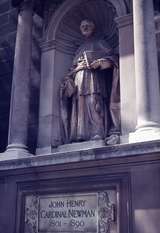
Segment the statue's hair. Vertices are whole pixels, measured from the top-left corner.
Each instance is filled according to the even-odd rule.
[[[91,24],[93,28],[95,28],[95,24],[92,20],[88,19],[85,19],[81,21],[80,28],[81,28],[83,22],[86,22],[90,24],[90,26]]]

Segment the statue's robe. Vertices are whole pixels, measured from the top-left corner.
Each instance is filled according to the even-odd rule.
[[[117,57],[105,42],[97,39],[89,39],[80,47],[76,53],[71,70],[72,76],[71,78],[69,73],[68,78],[63,81],[60,94],[61,112],[62,143],[91,140],[94,139],[103,139],[113,134],[119,134],[120,130],[120,99],[119,82],[118,59],[118,55]],[[106,68],[102,70],[100,68],[96,69],[84,68],[74,72],[84,60],[89,64],[98,59],[103,59],[108,60],[111,64],[110,68]]]
[[[111,49],[109,49],[105,42],[97,39],[90,39],[83,44],[78,50],[74,59],[73,64],[73,69],[77,67],[82,60],[87,58],[87,62],[91,63],[96,60],[101,58],[108,59],[112,64],[112,68],[107,69],[103,70],[97,69],[83,69],[75,73],[73,79],[76,87],[76,91],[72,98],[72,104],[70,124],[70,141],[83,141],[95,139],[103,139],[109,135],[115,133],[119,133],[120,129],[120,99],[118,65],[118,57],[114,55]]]

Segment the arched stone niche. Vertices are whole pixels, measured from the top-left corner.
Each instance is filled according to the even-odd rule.
[[[122,0],[78,0],[74,1],[70,0],[66,0],[58,9],[51,18],[49,25],[45,33],[45,39],[42,45],[42,55],[41,86],[40,104],[39,125],[39,129],[38,148],[47,148],[43,151],[52,152],[52,147],[61,144],[60,137],[60,125],[59,102],[59,89],[61,81],[66,74],[71,65],[76,50],[83,41],[83,37],[81,36],[79,26],[81,21],[86,18],[94,21],[96,25],[98,35],[106,40],[114,50],[118,51],[118,32],[116,23],[114,19],[119,16],[126,14],[126,7]]]
[[[97,8],[98,11],[96,16],[99,17],[100,17],[101,14],[99,13],[105,13],[106,14],[110,12],[108,10],[106,13],[106,6],[105,8],[102,6],[109,5],[115,10],[118,17],[125,15],[127,11],[126,6],[123,1],[123,0],[80,0],[73,1],[71,0],[66,0],[62,5],[55,13],[52,17],[48,26],[45,38],[47,41],[56,39],[56,35],[58,30],[59,32],[59,27],[61,23],[69,12],[73,12],[77,8],[78,11],[80,11],[80,7],[82,7],[82,14],[87,17],[92,16],[94,12],[90,12],[93,10],[88,11],[87,9],[88,8],[94,8],[95,4],[98,6],[99,5],[101,5],[102,9],[101,8]],[[102,11],[100,12],[99,10],[101,9]],[[86,9],[85,7],[87,6],[87,7]],[[89,15],[87,14],[88,12],[89,14]],[[85,13],[86,11],[86,15]]]

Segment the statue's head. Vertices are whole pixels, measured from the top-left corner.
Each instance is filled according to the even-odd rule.
[[[86,19],[82,21],[80,25],[80,29],[82,34],[83,35],[87,38],[88,38],[93,35],[93,34],[95,30],[95,25],[93,21]]]

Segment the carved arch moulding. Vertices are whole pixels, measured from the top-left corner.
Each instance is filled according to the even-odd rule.
[[[79,31],[79,27],[80,21],[84,19],[84,18],[88,18],[94,20],[96,24],[101,25],[99,32],[105,30],[106,35],[105,35],[108,40],[114,40],[113,37],[116,32],[116,25],[114,21],[114,18],[119,16],[126,15],[128,10],[125,1],[119,0],[78,0],[74,1],[70,0],[61,1],[61,4],[58,4],[57,9],[53,11],[53,10],[47,25],[42,45],[42,50],[58,48],[60,47],[61,51],[67,49],[72,55],[81,42],[82,38]],[[101,14],[98,13],[101,12]]]
[[[66,0],[61,6],[55,13],[52,17],[48,26],[46,37],[47,40],[54,39],[55,39],[56,33],[56,32],[63,17],[72,9],[77,6],[78,7],[81,5],[85,6],[84,5],[89,3],[91,7],[91,4],[94,4],[94,2],[102,4],[103,2],[112,4],[112,5],[115,9],[117,13],[117,16],[121,16],[126,14],[127,12],[126,6],[124,2],[125,1],[119,0],[82,0],[78,0],[74,1],[70,0]],[[83,8],[83,12],[84,10],[86,8]]]

